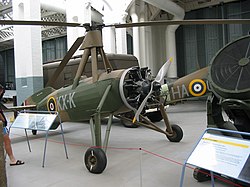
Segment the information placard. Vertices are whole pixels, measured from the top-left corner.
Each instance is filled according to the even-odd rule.
[[[226,175],[233,178],[238,179],[245,182],[250,183],[250,141],[245,139],[241,139],[233,137],[211,134],[206,132],[203,136],[194,150],[190,156],[187,161],[188,164],[194,165],[214,172]]]
[[[32,113],[20,113],[17,117],[13,123],[11,127],[18,128],[34,130],[46,131],[49,130],[50,127],[54,121],[57,116],[56,114],[50,114]]]
[[[63,130],[61,122],[61,120],[58,113],[45,113],[45,111],[32,111],[32,113],[29,113],[26,111],[22,113],[19,113],[17,117],[13,123],[12,122],[11,128],[17,128],[24,129],[25,131],[26,136],[29,149],[31,153],[31,150],[29,140],[27,134],[27,129],[32,130],[42,131],[46,131],[46,136],[44,150],[42,166],[43,168],[45,163],[45,158],[47,143],[48,135],[50,128],[57,117],[59,118],[61,129],[61,133],[63,140],[66,157],[68,160],[68,156],[65,142],[64,137]]]

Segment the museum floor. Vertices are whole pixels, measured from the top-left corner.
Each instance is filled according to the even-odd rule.
[[[24,131],[25,130],[12,128],[11,131],[11,136],[14,152],[17,158],[26,162],[21,166],[9,166],[8,161],[6,165],[8,185],[10,187],[58,187],[84,187],[82,186],[95,187],[99,186],[106,187],[174,187],[179,186],[181,173],[182,169],[182,165],[196,142],[206,127],[206,106],[205,102],[199,102],[190,102],[180,103],[167,109],[170,121],[181,126],[184,132],[183,140],[179,143],[172,143],[168,141],[164,135],[158,133],[142,127],[134,129],[126,128],[122,125],[118,119],[114,119],[111,131],[109,146],[107,150],[108,165],[102,174],[91,174],[85,167],[83,163],[83,155],[91,143],[90,126],[86,123],[63,123],[64,133],[69,159],[66,158],[60,129],[49,133],[45,164],[45,168],[42,167],[42,163],[45,140],[45,133],[41,131],[35,136],[28,132],[32,152],[29,152]],[[190,187],[207,186],[211,186],[210,181],[199,183],[192,177],[193,170],[186,167],[184,186]],[[217,180],[215,182],[216,187],[234,186]],[[102,127],[104,131],[106,122],[106,120],[104,120]],[[163,120],[158,125],[163,127]],[[12,114],[6,113],[9,118]]]

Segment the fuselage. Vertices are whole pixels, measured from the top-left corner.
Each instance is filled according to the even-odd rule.
[[[208,67],[201,69],[194,72],[183,77],[178,79],[172,83],[163,85],[162,88],[161,95],[164,96],[164,95],[168,97],[167,100],[170,102],[196,97],[200,97],[205,95],[209,92],[209,87],[207,79],[208,77]]]
[[[72,85],[56,90],[50,87],[48,87],[34,94],[26,100],[25,104],[34,104],[37,106],[37,110],[44,111],[55,111],[59,112],[62,122],[67,121],[83,121],[88,120],[96,114],[101,100],[104,95],[105,91],[110,84],[111,87],[104,102],[100,111],[101,117],[107,117],[110,113],[115,114],[125,113],[134,109],[131,103],[131,94],[135,98],[137,97],[136,92],[140,98],[141,81],[137,81],[135,77],[133,83],[136,87],[131,86],[131,75],[135,75],[133,68],[128,69],[116,70],[108,73],[106,72],[100,73],[97,81],[93,82],[92,77],[82,79],[76,87],[72,90]],[[192,97],[199,97],[205,95],[208,91],[208,87],[206,82],[208,73],[207,68],[204,68],[179,79],[171,84],[162,85],[161,92],[161,96],[167,97],[167,102],[172,102]],[[140,87],[137,87],[138,83]]]
[[[107,116],[111,113],[116,114],[125,112],[130,110],[125,107],[123,102],[121,99],[119,91],[119,86],[120,78],[124,70],[117,70],[109,73],[104,72],[99,75],[98,81],[93,82],[91,77],[87,78],[81,80],[76,88],[72,90],[72,85],[58,89],[59,90],[54,90],[43,99],[37,103],[37,110],[57,111],[60,115],[61,121],[81,121],[88,120],[97,112],[97,108],[102,98],[107,87],[111,84],[111,88],[100,111],[101,116],[103,117]],[[37,97],[43,93],[36,93]],[[35,103],[35,99],[33,94],[32,98]],[[31,104],[31,102],[27,104]]]

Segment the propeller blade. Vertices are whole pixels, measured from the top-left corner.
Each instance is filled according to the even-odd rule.
[[[57,22],[43,21],[35,21],[29,20],[31,21],[19,20],[0,20],[0,25],[23,25],[40,26],[61,26],[74,27],[78,27],[82,25],[78,23]]]
[[[171,63],[173,60],[172,56],[161,68],[157,74],[157,75],[155,79],[151,84],[151,88],[148,94],[144,99],[136,112],[135,116],[134,117],[132,122],[135,123],[135,121],[139,121],[139,116],[141,113],[148,99],[152,92],[153,88],[154,81],[155,82],[163,83],[162,82],[164,77],[168,71]]]
[[[135,121],[139,121],[139,116],[141,113],[148,99],[152,92],[153,88],[153,84],[154,80],[151,84],[151,88],[150,91],[147,96],[146,96],[136,112],[135,116],[134,117],[132,122],[135,123]]]
[[[115,24],[107,25],[104,27],[126,28],[129,27],[138,27],[147,26],[166,25],[195,25],[214,24],[250,24],[250,19],[198,19],[196,20],[167,20],[153,21],[143,22],[133,23]]]
[[[171,64],[173,60],[172,56],[161,68],[158,73],[155,79],[155,81],[156,81],[162,84],[163,79],[167,72],[168,72],[170,64]]]

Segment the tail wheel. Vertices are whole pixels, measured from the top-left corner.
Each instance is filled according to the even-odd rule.
[[[133,123],[129,121],[123,120],[121,120],[121,121],[124,126],[124,127],[129,128],[138,128],[139,126],[138,125]]]
[[[128,121],[124,119],[125,120],[121,120],[121,121],[124,126],[124,127],[131,128],[138,128],[139,126],[138,125],[133,123],[133,122]],[[122,114],[121,115],[132,120],[134,116],[134,112],[132,111]]]
[[[91,173],[98,174],[102,173],[106,167],[107,163],[107,158],[105,152],[100,148],[89,148],[86,152],[84,158],[85,165],[86,167]]]
[[[183,137],[183,132],[180,126],[174,124],[174,125],[171,126],[173,131],[173,135],[171,136],[167,136],[167,138],[168,138],[170,142],[180,142]]]
[[[195,178],[198,182],[202,182],[209,181],[211,178],[209,175],[210,172],[207,170],[200,168],[195,168],[193,174],[194,180]]]

